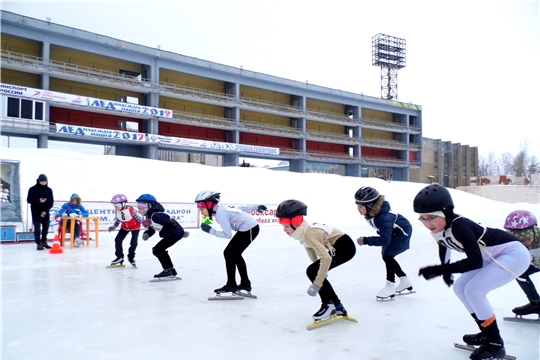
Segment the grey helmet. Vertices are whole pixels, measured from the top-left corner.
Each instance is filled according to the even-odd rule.
[[[375,202],[380,196],[380,193],[375,189],[371,187],[361,187],[360,189],[356,191],[355,196],[355,200],[356,204],[364,205],[367,204]]]

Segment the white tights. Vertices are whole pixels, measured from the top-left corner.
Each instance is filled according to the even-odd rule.
[[[453,288],[455,293],[464,305],[470,314],[475,313],[478,319],[485,320],[495,315],[493,309],[486,296],[489,292],[506,284],[512,281],[526,270],[530,263],[530,254],[523,244],[517,241],[486,248],[497,261],[513,272],[513,274],[504,269],[494,261],[489,255],[482,253],[483,257],[483,267],[479,269],[470,271],[462,274],[455,282]]]

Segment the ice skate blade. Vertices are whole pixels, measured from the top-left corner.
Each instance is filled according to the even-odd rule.
[[[345,320],[354,322],[358,321],[354,318],[348,316],[334,315],[329,316],[331,317],[321,320],[316,320],[311,324],[307,326],[307,330],[311,330],[330,324],[341,320]]]
[[[399,292],[396,291],[395,295],[397,296],[400,295],[407,295],[416,293],[416,291],[411,289],[412,290],[405,289]]]
[[[472,352],[472,351],[476,350],[476,347],[472,345],[458,343],[454,343],[454,347],[455,347],[459,349],[470,351]],[[501,359],[510,360],[516,360],[516,357],[511,355],[506,355]]]
[[[171,276],[167,277],[156,278],[149,280],[149,282],[165,282],[170,281],[183,280],[179,277],[175,276]]]
[[[125,267],[125,265],[124,264],[116,265],[117,264],[113,265],[112,264],[105,267],[108,268],[116,268]]]
[[[257,299],[257,296],[247,292],[238,291],[234,293],[236,294],[234,295],[236,295],[249,298],[256,299]]]
[[[540,326],[540,315],[538,319],[523,318],[522,316],[517,315],[514,317],[503,317],[503,320],[511,322],[525,323],[534,324],[539,324]]]
[[[245,296],[237,295],[234,293],[233,293],[230,295],[221,295],[218,293],[216,293],[216,296],[210,297],[208,297],[209,302],[210,301],[217,300],[243,300]]]
[[[387,297],[382,297],[376,296],[377,301],[381,301],[381,302],[394,300],[396,294],[392,295],[391,295]]]

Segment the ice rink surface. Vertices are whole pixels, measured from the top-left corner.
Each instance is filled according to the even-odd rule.
[[[138,268],[105,269],[114,256],[114,233],[101,233],[99,247],[64,248],[64,254],[51,254],[46,251],[36,251],[34,244],[2,245],[2,358],[6,360],[35,359],[247,359],[359,359],[372,360],[413,359],[468,359],[469,353],[452,347],[466,333],[477,332],[477,328],[457,298],[441,279],[426,281],[416,276],[419,266],[436,263],[436,246],[428,234],[416,235],[412,248],[397,258],[413,282],[416,293],[384,302],[376,301],[375,295],[384,285],[384,269],[379,247],[358,247],[356,256],[348,263],[330,271],[329,278],[349,313],[358,323],[341,321],[308,332],[305,327],[312,322],[311,316],[320,306],[319,298],[306,295],[309,282],[304,272],[310,261],[303,248],[279,229],[263,228],[260,235],[244,253],[256,298],[237,301],[207,301],[214,289],[225,284],[225,267],[222,252],[227,242],[193,229],[190,237],[179,242],[169,250],[182,281],[155,283],[147,281],[162,269],[150,250],[156,240],[140,241],[137,253]],[[504,322],[502,316],[511,316],[511,308],[526,303],[525,295],[514,282],[491,293],[489,297],[495,309],[508,353],[522,360],[539,360],[539,326]],[[349,233],[354,228],[341,227]],[[129,243],[125,239],[125,252]],[[533,279],[538,283],[538,273]]]

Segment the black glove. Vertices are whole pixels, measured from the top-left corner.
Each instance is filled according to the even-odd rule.
[[[420,269],[418,275],[423,277],[427,280],[443,275],[444,271],[443,270],[443,266],[441,265],[438,265],[434,266],[430,266],[423,268]]]
[[[445,273],[444,275],[443,273],[443,278],[444,282],[449,286],[447,287],[451,287],[454,282],[453,277],[453,275],[449,273]]]
[[[212,228],[210,225],[203,223],[200,227],[204,232],[209,233]]]
[[[147,240],[149,239],[149,235],[148,232],[145,231],[142,236],[142,239],[146,241]]]
[[[267,207],[264,205],[259,205],[257,211],[257,212],[261,212],[267,210]]]

